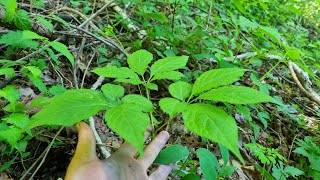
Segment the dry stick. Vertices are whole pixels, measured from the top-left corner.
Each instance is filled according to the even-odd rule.
[[[40,163],[29,179],[30,180],[32,180],[34,176],[40,168],[45,161],[45,159],[47,156],[54,142],[57,137],[61,132],[64,128],[65,127],[61,127],[54,137],[53,138],[49,145],[47,147],[43,152],[37,159],[24,174],[20,179],[21,180],[25,179],[26,177],[29,173],[35,166],[42,157],[42,159]]]
[[[121,47],[116,43],[112,41],[109,41],[101,37],[97,36],[94,34],[88,31],[87,31],[84,29],[76,27],[77,26],[69,25],[72,27],[85,33],[100,41],[109,46],[116,48],[121,51],[124,55],[129,56],[129,54]]]
[[[292,76],[294,80],[297,84],[300,90],[309,98],[315,102],[319,105],[320,105],[320,100],[319,95],[314,92],[311,88],[308,88],[308,90],[302,85],[295,72],[295,70],[300,73],[302,74],[303,72],[296,64],[290,61],[289,64],[289,68]],[[307,78],[306,81],[307,82],[303,85],[307,86],[306,83],[307,83],[311,83],[307,81],[309,80]],[[304,78],[306,77],[302,75]]]
[[[84,84],[85,78],[88,71],[88,69],[91,63],[95,56],[96,52],[94,50],[94,53],[90,59],[86,68],[84,72],[83,78],[82,79],[80,87],[82,89]]]
[[[102,144],[104,144],[101,139],[99,135],[96,130],[95,125],[94,119],[95,118],[91,117],[89,119],[89,124],[94,134],[96,141],[97,144],[99,144],[99,148],[101,153],[102,153],[102,155],[105,159],[109,157],[110,157],[111,154],[109,152],[106,148],[105,146],[100,146]],[[91,89],[94,90],[96,89],[101,85],[105,78],[101,76],[97,79],[97,80],[93,85]]]

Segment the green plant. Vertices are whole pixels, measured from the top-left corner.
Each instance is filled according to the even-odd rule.
[[[301,155],[307,158],[308,162],[307,163],[305,159],[300,159],[300,163],[299,168],[303,170],[308,177],[312,177],[315,179],[316,179],[320,178],[320,148],[318,144],[315,143],[319,141],[319,138],[314,138],[307,136],[303,139],[305,140],[299,140],[295,143],[300,146],[296,148],[293,152]]]

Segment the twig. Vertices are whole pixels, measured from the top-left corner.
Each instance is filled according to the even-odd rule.
[[[83,86],[87,72],[88,72],[88,69],[91,63],[95,56],[96,52],[94,50],[94,53],[90,59],[86,68],[84,72],[84,73],[81,83],[80,88],[83,88]]]
[[[94,119],[95,118],[91,117],[89,119],[89,124],[94,134],[97,144],[103,144],[101,139],[96,130],[95,125]],[[93,85],[91,89],[95,90],[96,89],[101,85],[105,78],[101,76],[97,79],[97,80]],[[104,158],[108,158],[110,155],[110,154],[106,148],[105,146],[98,146]]]
[[[77,26],[71,25],[70,26],[85,33],[91,36],[107,45],[111,47],[119,49],[124,55],[128,56],[129,54],[121,47],[116,43],[112,41],[109,41],[103,38],[99,37],[94,34],[90,32],[85,30],[86,29],[78,28]]]
[[[49,145],[47,147],[43,152],[37,159],[24,174],[20,179],[21,180],[25,179],[26,177],[29,173],[35,166],[41,158],[42,158],[42,159],[38,166],[29,179],[30,180],[32,180],[35,175],[45,161],[46,158],[54,142],[57,137],[61,132],[64,128],[65,127],[61,127],[54,137],[53,138]]]
[[[300,90],[309,98],[314,101],[319,105],[320,105],[320,99],[319,95],[315,92],[314,92],[310,86],[311,82],[308,77],[306,73],[297,65],[293,62],[291,61],[287,64],[289,65],[289,69],[294,80],[297,84]],[[296,72],[299,73],[299,77],[303,78],[304,83],[302,84],[298,78]]]

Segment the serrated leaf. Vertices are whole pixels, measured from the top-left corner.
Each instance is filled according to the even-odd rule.
[[[44,18],[40,16],[36,16],[36,19],[40,22],[45,26],[47,27],[50,32],[54,31],[53,30],[53,24],[49,21],[48,21]]]
[[[13,18],[13,22],[16,27],[22,30],[30,30],[31,28],[31,21],[29,17],[27,12],[24,10],[18,10]]]
[[[160,108],[172,118],[179,113],[183,111],[187,106],[187,104],[176,99],[172,98],[162,98],[159,102],[159,104]]]
[[[51,103],[43,108],[42,110],[33,116],[32,115],[30,123],[27,128],[31,128],[42,125],[59,125],[70,126],[80,121],[88,118],[96,114],[107,106],[103,93],[94,90],[84,89],[79,90],[69,90],[60,95],[54,96],[56,97],[51,98]]]
[[[14,146],[17,142],[17,141],[21,139],[22,135],[22,133],[19,129],[12,126],[10,126],[10,127],[4,130],[5,129],[1,129],[0,132],[0,141],[4,140],[10,144],[12,146]]]
[[[34,78],[40,78],[42,73],[42,72],[38,67],[34,66],[25,66],[25,68],[29,70],[32,74]]]
[[[5,23],[6,22],[10,22],[13,17],[14,17],[16,10],[18,6],[17,2],[15,1],[17,0],[1,0],[0,3],[1,4],[4,6],[6,13]]]
[[[139,78],[137,74],[132,70],[126,67],[121,67],[119,68],[115,66],[105,66],[107,67],[97,68],[93,69],[92,72],[93,72],[100,76],[112,78],[116,78],[116,81],[120,82],[136,84],[140,84],[142,83]]]
[[[0,91],[0,97],[4,97],[6,99],[10,102],[11,102],[11,103],[16,101],[20,98],[20,94],[18,90],[13,86],[11,85],[9,85],[5,87],[1,90]]]
[[[46,85],[45,85],[40,77],[35,77],[32,75],[28,75],[28,78],[31,82],[32,80],[33,85],[37,87],[42,93],[46,93],[47,91]]]
[[[215,101],[220,102],[226,102],[234,104],[251,104],[265,102],[271,102],[277,104],[278,104],[278,102],[270,96],[264,93],[248,87],[238,86],[224,86],[216,89],[213,89],[203,94],[198,97],[200,99]]]
[[[178,99],[183,101],[188,97],[190,96],[192,89],[192,85],[186,82],[182,81],[180,81],[170,84],[169,89],[170,94],[174,97]]]
[[[4,69],[0,69],[0,75],[11,75],[15,74],[15,72],[13,68],[2,68]]]
[[[31,105],[30,103],[29,109],[32,109],[40,107],[47,105],[51,102],[51,99],[46,97],[39,97],[37,98],[32,100]]]
[[[5,121],[6,121],[6,122],[14,125],[19,128],[25,128],[28,124],[29,120],[29,116],[25,114],[17,113],[12,113],[8,115],[5,117],[1,119]]]
[[[149,52],[145,50],[139,50],[129,55],[129,56],[127,61],[130,68],[139,74],[142,75],[144,74],[147,68],[149,63],[152,61],[153,57],[153,55]]]
[[[209,139],[215,142],[223,144],[227,148],[232,152],[243,162],[243,160],[240,154],[238,147],[238,131],[236,123],[232,116],[228,115],[224,110],[215,106],[207,104],[202,104],[196,103],[198,104],[194,104],[188,105],[187,109],[182,112],[183,115],[184,123],[188,129],[198,135]]]
[[[180,145],[176,144],[177,145],[172,145],[168,147],[161,151],[155,160],[154,163],[160,164],[164,164],[166,165],[172,163],[174,163],[183,159],[187,158],[190,152],[189,151],[185,146]]]
[[[220,166],[218,161],[214,154],[212,153],[208,150],[203,148],[201,148],[196,151],[196,152],[199,158],[200,166],[202,172],[206,180],[207,179],[213,180],[217,179],[217,175],[215,167],[219,167]]]
[[[184,77],[185,77],[181,72],[175,71],[170,71],[166,72],[155,74],[153,78],[152,77],[152,81],[157,80],[165,79],[172,80],[179,80]]]
[[[52,41],[48,43],[49,45],[57,51],[61,53],[65,56],[66,56],[68,60],[69,60],[72,65],[74,65],[74,58],[73,56],[69,51],[67,46],[59,42],[55,41]]]
[[[146,86],[148,89],[154,90],[158,91],[158,85],[154,83],[147,83]]]
[[[151,101],[150,101],[146,98],[142,96],[134,94],[130,94],[125,96],[122,98],[122,103],[125,104],[130,104],[131,106],[144,112],[151,112],[153,110],[153,106]]]
[[[216,88],[220,86],[229,84],[234,82],[240,79],[241,76],[247,71],[246,69],[232,68],[224,68],[222,69],[215,69],[207,71],[200,75],[195,82],[193,86],[192,93],[194,95],[196,95],[205,91],[209,90],[213,88]]]
[[[169,57],[157,60],[151,67],[151,73],[150,75],[151,77],[157,74],[159,74],[165,72],[176,70],[185,66],[187,62],[189,57],[187,56],[176,56],[174,57]]]
[[[104,84],[101,88],[102,92],[104,93],[106,97],[110,99],[115,101],[119,99],[119,98],[124,96],[124,91],[125,91],[123,87],[119,85],[116,85],[108,83],[106,84]]]
[[[142,113],[141,110],[140,110],[133,106],[129,103],[128,104],[124,103],[119,106],[108,109],[107,113],[105,115],[105,119],[108,126],[109,127],[136,148],[137,148],[140,154],[144,153],[143,152],[144,144],[144,133],[147,129],[148,125],[150,121],[149,117],[146,113]]]

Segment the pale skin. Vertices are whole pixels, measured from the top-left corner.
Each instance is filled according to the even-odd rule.
[[[141,180],[162,180],[166,179],[175,164],[165,165],[161,165],[148,176],[147,171],[157,156],[168,140],[169,136],[168,132],[163,131],[157,135],[154,139],[145,149],[143,158],[136,158],[134,157],[137,151],[133,146],[126,142],[120,147],[118,151],[113,154],[108,158],[104,160],[98,160],[96,153],[96,147],[94,135],[90,127],[86,123],[82,122],[76,125],[79,131],[78,138],[78,142],[75,154],[68,168],[65,180]],[[146,133],[145,137],[147,138],[150,133]]]

